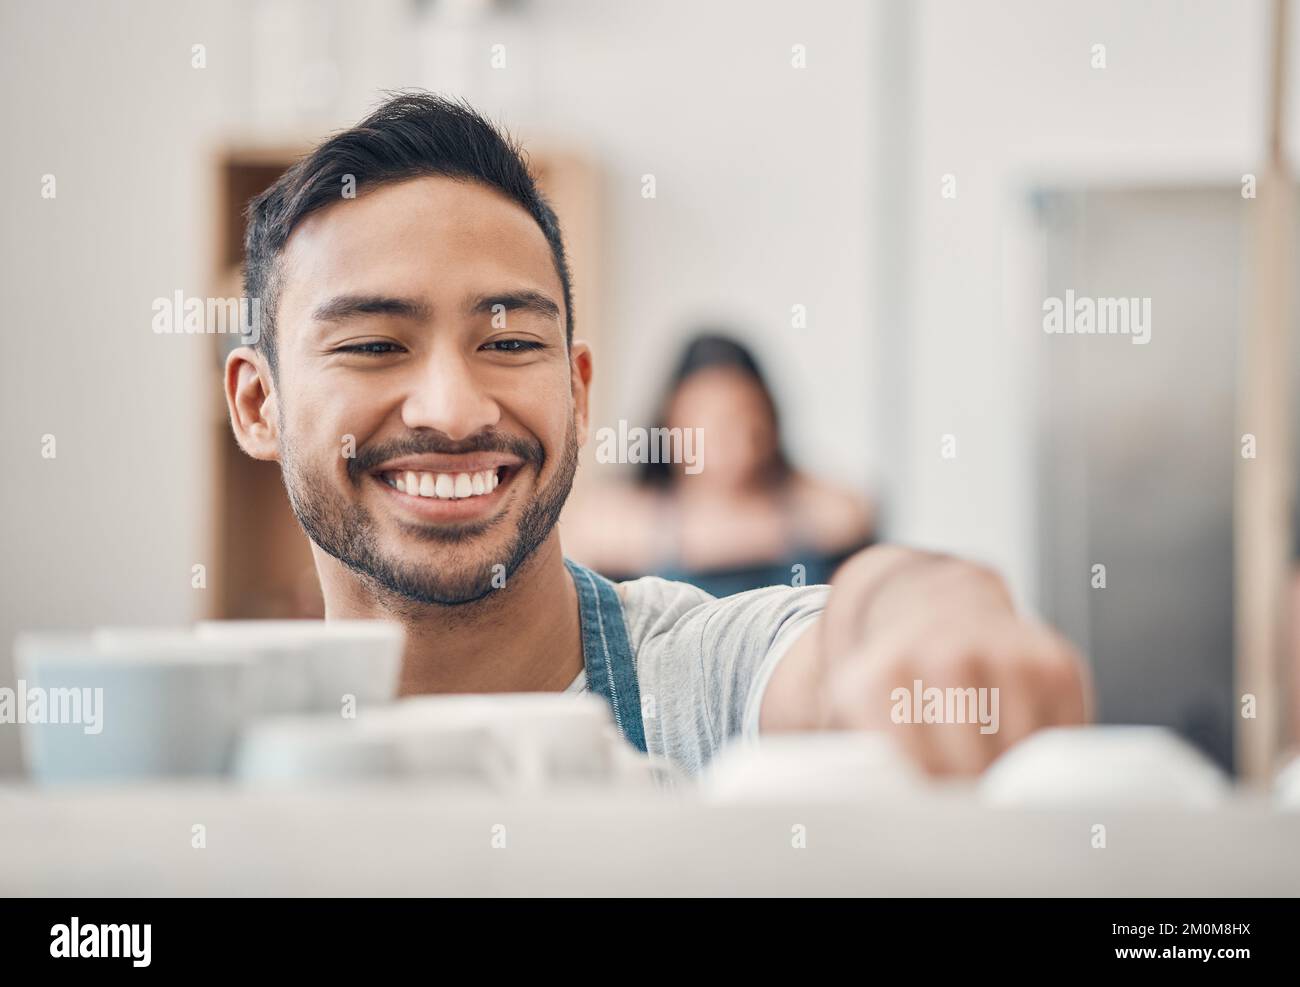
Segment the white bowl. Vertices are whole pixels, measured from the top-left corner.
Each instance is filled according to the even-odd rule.
[[[1300,811],[1300,755],[1296,757],[1280,770],[1274,780],[1274,791],[1276,800],[1281,807],[1288,810]]]
[[[1121,807],[1211,807],[1220,802],[1230,789],[1227,778],[1214,764],[1168,729],[1151,726],[1094,726],[1077,728],[1054,728],[1036,732],[1007,751],[986,770],[979,787],[980,797],[989,804],[1024,806],[1067,807],[1110,805]]]
[[[275,621],[207,621],[198,623],[194,634],[198,640],[218,645],[236,645],[256,652],[267,669],[266,687],[273,697],[267,707],[302,712],[341,713],[347,696],[353,697],[356,708],[391,702],[397,695],[404,647],[404,630],[398,623],[385,621]]]
[[[328,780],[374,780],[396,777],[400,775],[396,749],[390,737],[364,729],[360,722],[325,714],[268,718],[254,723],[243,734],[235,760],[234,773],[240,781],[255,783],[280,782],[308,782]]]
[[[592,694],[573,695],[561,693],[512,693],[506,694],[440,695],[410,697],[395,704],[394,715],[402,717],[410,726],[411,746],[409,757],[429,757],[432,744],[421,739],[421,731],[456,728],[484,733],[507,764],[514,786],[527,790],[560,784],[610,781],[615,771],[614,757],[616,745],[624,743],[614,727],[608,705]]]
[[[733,742],[720,750],[701,775],[701,797],[716,803],[734,803],[788,800],[827,802],[892,800],[921,788],[921,776],[889,737],[882,734],[857,731],[768,734],[753,742]]]
[[[236,776],[249,782],[297,780],[306,782],[356,777],[421,779],[472,784],[512,793],[541,791],[556,785],[614,783],[627,772],[614,756],[621,739],[609,736],[610,718],[605,704],[595,697],[556,694],[422,695],[364,711],[354,721],[327,715],[273,718],[256,724],[248,731],[237,757]]]

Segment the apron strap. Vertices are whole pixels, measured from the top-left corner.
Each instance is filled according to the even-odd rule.
[[[578,592],[585,672],[589,688],[608,702],[621,733],[632,746],[643,753],[647,752],[638,679],[624,619],[622,604],[613,583],[593,571],[566,559],[566,563]]]

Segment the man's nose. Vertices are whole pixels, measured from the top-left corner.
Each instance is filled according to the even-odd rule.
[[[424,428],[436,429],[454,440],[460,440],[499,423],[500,410],[495,400],[485,393],[463,357],[444,354],[430,359],[422,369],[403,405],[402,416],[404,424],[411,429]]]

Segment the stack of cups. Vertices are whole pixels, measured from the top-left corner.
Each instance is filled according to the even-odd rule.
[[[405,640],[401,625],[377,621],[236,621],[199,623],[194,629],[104,628],[89,634],[24,634],[17,641],[17,666],[23,690],[57,714],[29,718],[22,732],[28,775],[40,782],[126,781],[167,777],[233,777],[250,784],[412,779],[466,785],[514,795],[576,785],[657,784],[659,776],[619,737],[606,703],[595,696],[548,693],[425,696],[396,700]]]
[[[455,783],[511,794],[537,793],[557,788],[627,781],[636,775],[637,763],[626,758],[606,704],[595,696],[540,693],[423,696],[406,699],[345,724],[316,717],[284,717],[262,721],[248,733],[237,757],[235,774],[250,784],[384,776]]]
[[[336,718],[349,704],[358,711],[393,700],[397,689],[404,639],[400,625],[373,621],[253,621],[203,624],[194,629],[105,628],[89,634],[21,634],[15,644],[24,758],[29,775],[39,782],[117,781],[176,776],[218,776],[228,773],[242,732],[258,718],[293,713],[332,713]]]

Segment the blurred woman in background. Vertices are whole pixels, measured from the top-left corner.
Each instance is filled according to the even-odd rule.
[[[563,530],[566,554],[616,580],[651,574],[692,583],[718,597],[773,584],[810,584],[828,582],[838,564],[873,540],[874,512],[866,498],[833,487],[794,470],[781,445],[777,407],[755,358],[742,344],[727,335],[703,334],[689,342],[671,379],[659,418],[662,427],[703,430],[703,468],[691,476],[682,464],[644,463],[635,486],[604,488],[567,514]]]

